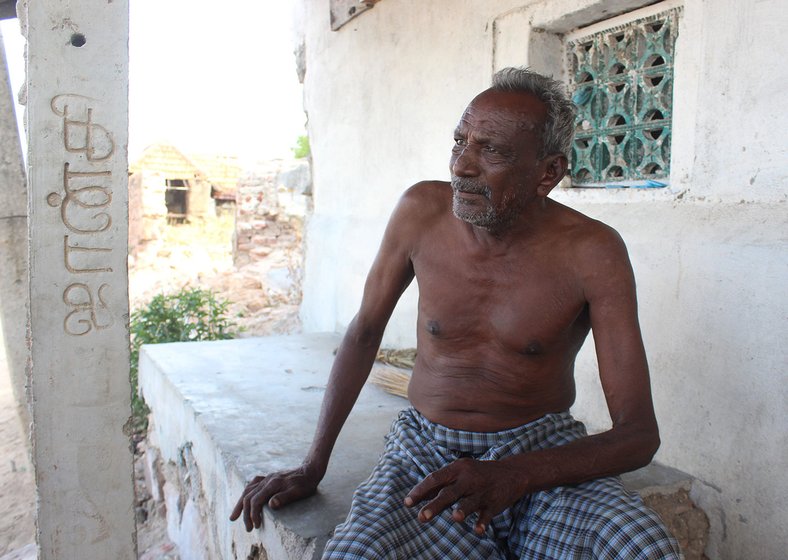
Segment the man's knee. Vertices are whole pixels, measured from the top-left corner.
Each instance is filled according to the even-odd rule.
[[[534,495],[528,504],[527,509],[519,514],[521,532],[514,532],[508,537],[512,552],[523,558],[534,558],[588,557],[600,560],[656,560],[680,558],[678,547],[657,515],[645,506],[639,497],[630,495],[622,488],[617,478],[599,480],[573,487],[562,487]]]
[[[668,532],[658,515],[645,506],[638,498],[598,510],[597,522],[588,530],[587,537],[588,543],[593,552],[593,557],[602,560],[671,560],[680,558],[680,552],[677,543]]]
[[[327,543],[322,556],[322,560],[387,560],[387,552],[383,540],[372,535],[354,534],[351,539],[340,534],[335,534]]]

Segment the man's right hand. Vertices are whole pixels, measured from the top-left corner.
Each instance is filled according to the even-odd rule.
[[[266,476],[256,476],[245,488],[230,517],[230,522],[238,519],[242,512],[245,527],[248,532],[255,528],[260,528],[262,524],[262,510],[266,503],[273,509],[277,509],[295,501],[308,497],[314,494],[322,477],[309,472],[306,467],[302,466],[293,470],[283,471]]]

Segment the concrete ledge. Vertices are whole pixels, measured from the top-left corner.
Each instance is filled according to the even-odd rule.
[[[299,465],[311,442],[334,351],[341,339],[335,334],[316,334],[211,342],[163,344],[143,347],[140,359],[140,388],[152,412],[145,472],[154,503],[165,505],[169,538],[176,543],[182,560],[210,558],[225,560],[305,560],[318,558],[334,527],[345,519],[355,487],[369,475],[383,447],[383,439],[398,411],[408,403],[367,384],[338,441],[325,478],[317,495],[278,512],[266,510],[263,528],[246,534],[241,523],[230,524],[228,517],[247,480],[256,475]],[[629,490],[640,493],[648,505],[657,511],[680,542],[687,560],[702,559],[708,533],[708,519],[688,498],[693,481],[689,475],[662,465],[652,465],[621,477]]]
[[[310,444],[334,351],[341,339],[332,333],[210,342],[165,344],[143,347],[140,359],[140,389],[153,414],[149,435],[148,477],[154,499],[166,501],[169,538],[178,545],[181,558],[245,559],[249,557],[279,559],[317,559],[330,533],[346,516],[354,488],[369,475],[383,447],[383,437],[405,402],[373,386],[366,385],[338,441],[331,462],[317,495],[275,513],[266,509],[264,527],[247,535],[241,523],[230,524],[228,517],[247,480],[258,474],[299,465]]]
[[[693,480],[691,476],[679,470],[659,464],[653,463],[645,467],[633,472],[623,474],[621,478],[625,487],[632,492],[636,492],[645,498],[651,495],[677,492],[683,489],[689,491]]]

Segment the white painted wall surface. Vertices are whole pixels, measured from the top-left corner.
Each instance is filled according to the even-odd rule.
[[[641,320],[652,371],[652,382],[663,443],[657,459],[698,477],[707,487],[696,498],[711,516],[712,538],[707,554],[724,560],[783,557],[788,521],[788,481],[782,472],[788,461],[788,392],[785,388],[788,286],[786,187],[788,182],[785,132],[788,128],[786,47],[780,36],[788,21],[781,1],[686,0],[676,56],[671,187],[660,191],[554,191],[554,198],[616,227],[627,241],[639,285]],[[552,51],[563,32],[649,3],[635,0],[524,1],[490,0],[383,1],[336,32],[330,31],[326,1],[304,0],[306,59],[305,101],[314,165],[314,214],[309,221],[302,316],[307,331],[344,330],[358,308],[364,279],[398,195],[419,179],[447,179],[452,130],[468,100],[488,85],[493,69],[513,64],[549,69],[562,62]],[[578,401],[573,411],[596,430],[610,424],[597,378],[592,340],[588,340],[577,362]],[[397,309],[384,339],[385,345],[415,345],[416,290],[411,287]],[[550,32],[533,34],[530,24]]]

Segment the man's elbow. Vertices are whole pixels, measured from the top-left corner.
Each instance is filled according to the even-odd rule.
[[[357,315],[349,325],[345,335],[345,340],[357,347],[362,348],[373,348],[377,349],[382,339],[384,329],[376,326],[358,316]]]
[[[640,432],[638,439],[638,449],[639,447],[638,460],[639,464],[638,468],[648,465],[652,460],[660,446],[661,442],[658,428],[655,424],[652,429],[651,427]]]

